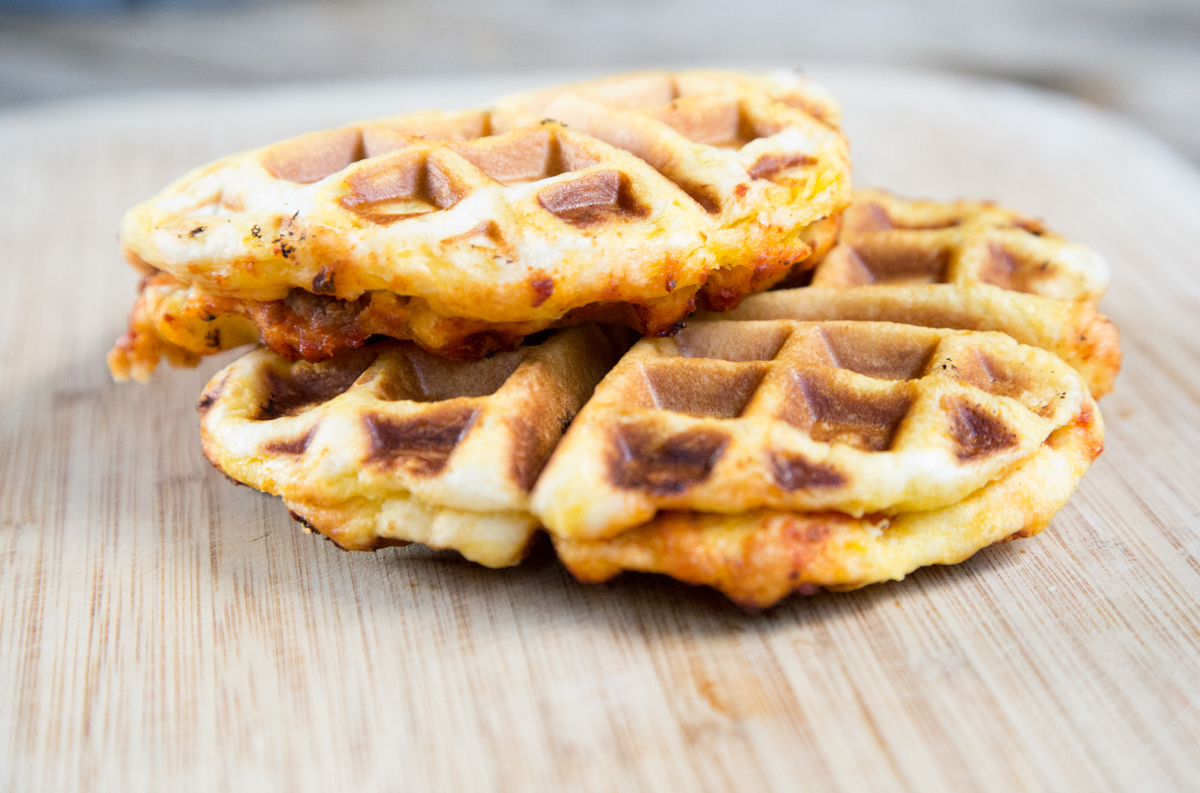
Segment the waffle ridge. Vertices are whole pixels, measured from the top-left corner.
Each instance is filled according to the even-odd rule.
[[[472,363],[439,359],[406,342],[384,342],[349,351],[321,364],[291,363],[261,348],[242,357],[213,378],[199,403],[204,453],[214,465],[235,480],[282,497],[294,515],[347,549],[368,550],[382,545],[414,541],[454,549],[488,566],[504,566],[519,561],[538,527],[528,510],[531,486],[565,428],[617,355],[624,341],[591,324],[558,332],[543,342]]]
[[[534,492],[533,511],[556,536],[606,538],[651,519],[658,510],[738,513],[762,507],[807,511],[836,510],[850,514],[913,512],[950,505],[1005,473],[1035,451],[1055,429],[1068,423],[1094,403],[1077,374],[1054,355],[999,334],[919,328],[883,322],[694,322],[674,339],[642,339],[602,382],[557,449]]]

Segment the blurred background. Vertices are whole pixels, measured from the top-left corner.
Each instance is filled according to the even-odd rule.
[[[59,0],[0,0],[0,113],[51,100],[161,89],[248,86],[297,82],[548,68],[616,70],[658,65],[761,64],[800,66],[815,62],[852,62],[925,68],[1014,81],[1068,94],[1131,117],[1200,163],[1200,0],[850,0],[836,3],[807,0],[495,0]]]

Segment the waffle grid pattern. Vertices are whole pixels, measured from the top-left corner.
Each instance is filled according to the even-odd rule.
[[[603,381],[554,454],[534,494],[533,511],[554,534],[571,537],[607,537],[647,521],[660,509],[737,513],[761,507],[801,510],[836,510],[855,515],[932,509],[958,501],[1031,455],[1053,431],[1077,417],[1092,400],[1077,375],[1051,353],[1017,344],[1003,335],[927,329],[880,323],[777,323],[694,323],[675,339],[641,340]]]
[[[815,287],[844,288],[874,284],[904,285],[926,283],[966,286],[985,284],[1008,290],[1067,300],[1099,301],[1108,284],[1107,265],[1093,250],[1050,233],[1039,221],[987,202],[960,201],[947,203],[905,200],[877,190],[861,190],[844,214],[838,242],[813,270],[811,284]]]
[[[763,509],[732,515],[664,511],[648,522],[611,538],[595,540],[553,536],[558,557],[578,579],[591,582],[605,581],[623,570],[662,573],[691,584],[712,586],[747,608],[767,608],[792,592],[811,594],[822,588],[844,591],[887,580],[900,580],[917,568],[932,564],[957,564],[988,545],[1038,534],[1064,505],[1103,445],[1103,423],[1097,411],[1085,411],[1076,422],[1055,431],[1039,449],[1006,475],[953,504],[933,510],[892,516],[870,515],[859,518],[832,512],[805,513]]]
[[[205,456],[231,478],[281,497],[309,524],[349,549],[373,549],[383,540],[426,541],[433,521],[511,523],[496,539],[507,545],[491,556],[508,559],[526,546],[537,525],[528,512],[529,491],[567,424],[620,353],[622,341],[591,324],[560,332],[542,343],[477,362],[454,362],[436,358],[409,344],[390,342],[372,345],[320,364],[290,363],[262,349],[242,357],[212,379],[199,404]]]
[[[501,100],[494,111],[400,116],[305,136],[233,157],[196,171],[126,215],[121,238],[132,261],[167,271],[216,293],[258,300],[282,298],[291,287],[352,300],[367,290],[385,289],[426,300],[439,315],[505,322],[562,317],[568,310],[599,302],[644,302],[701,285],[710,269],[745,267],[760,281],[809,254],[799,229],[840,212],[849,201],[849,162],[842,132],[803,109],[820,106],[826,119],[837,119],[831,104],[806,99],[809,87],[800,81],[716,73],[649,73],[606,83],[651,89],[665,104],[648,106],[651,97],[639,94],[633,110],[599,102],[596,86],[565,87],[545,110],[575,119],[572,108],[585,107],[587,116],[564,128],[519,100]]]
[[[146,380],[162,356],[185,365],[255,334],[270,349],[292,359],[321,360],[377,334],[414,341],[439,355],[466,359],[516,347],[524,336],[551,327],[595,321],[623,324],[649,336],[671,333],[696,306],[724,311],[826,251],[850,192],[848,152],[835,103],[816,88],[791,75],[752,76],[725,72],[647,72],[502,99],[490,110],[414,113],[313,133],[229,158],[197,170],[125,215],[121,237],[128,259],[147,272],[162,271],[178,280],[174,287],[142,288],[126,332],[108,356],[116,378]],[[230,332],[214,332],[213,317]],[[570,129],[549,118],[571,119]]]
[[[784,283],[785,288],[751,297],[726,315],[700,314],[701,319],[826,321],[831,320],[887,321],[930,327],[1003,332],[1020,342],[1053,352],[1082,374],[1095,398],[1110,393],[1121,365],[1119,333],[1111,321],[1097,312],[1097,303],[1107,287],[1107,270],[1102,260],[1086,247],[1064,241],[1032,219],[988,203],[908,201],[877,190],[863,190],[843,215],[843,225],[835,245],[814,269]]]

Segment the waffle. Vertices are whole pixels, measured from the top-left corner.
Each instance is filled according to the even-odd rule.
[[[877,582],[901,579],[916,568],[936,564],[956,564],[988,545],[1039,533],[1066,501],[1102,447],[1103,427],[1099,412],[1084,412],[1078,421],[1055,431],[1043,445],[1013,470],[955,504],[929,511],[857,518],[834,512],[808,513],[763,509],[732,516],[670,511],[613,538],[597,540],[552,537],[560,559],[581,581],[600,582],[624,570],[664,573],[687,583],[712,586],[747,608],[766,608],[792,592],[811,594],[820,589],[849,590]]]
[[[638,156],[694,199],[716,222],[705,231],[706,245],[723,264],[754,259],[753,267],[715,269],[700,289],[700,306],[719,311],[735,306],[750,291],[783,277],[790,268],[778,266],[780,233],[791,238],[792,252],[781,258],[809,262],[814,251],[828,250],[824,240],[849,200],[849,156],[840,130],[841,112],[832,97],[793,75],[780,72],[750,79],[742,74],[709,70],[674,73],[644,72],[513,95],[497,102],[493,116],[503,127],[548,117]]]
[[[1007,290],[1061,299],[1097,302],[1104,294],[1108,281],[1107,265],[1094,251],[1050,232],[1037,220],[987,202],[963,201],[945,203],[925,200],[906,200],[879,190],[859,190],[843,217],[837,246],[812,270],[812,287],[843,288],[875,284],[911,284],[938,283],[965,286],[987,284]]]
[[[835,510],[853,515],[917,512],[949,506],[1001,476],[1036,452],[1054,431],[1074,421],[1094,403],[1080,377],[1052,353],[1019,344],[1003,334],[931,329],[884,322],[697,322],[672,339],[642,339],[604,379],[555,452],[534,492],[533,511],[553,534],[584,540],[611,537],[652,519],[659,509],[734,514],[765,507],[797,511]]]
[[[1061,300],[1011,292],[987,286],[963,287],[941,284],[905,286],[871,286],[848,289],[811,287],[781,290],[754,296],[726,315],[702,314],[696,318],[758,321],[781,320],[821,321],[830,320],[858,320],[892,322],[935,328],[1001,332],[1024,344],[1051,351],[1079,373],[1096,399],[1111,392],[1121,364],[1120,335],[1110,319],[1098,313],[1093,303]]]
[[[114,373],[143,375],[153,368],[153,344],[137,336],[160,333],[171,318],[151,310],[171,302],[188,310],[170,343],[201,356],[219,348],[194,318],[230,314],[251,322],[271,348],[291,358],[305,353],[273,342],[309,315],[328,316],[310,353],[312,361],[360,343],[351,322],[367,304],[384,319],[389,336],[409,339],[444,356],[474,358],[516,345],[524,335],[564,322],[619,320],[645,334],[669,333],[697,304],[723,310],[776,279],[813,251],[804,239],[818,237],[849,202],[849,160],[835,104],[801,79],[790,75],[752,76],[721,72],[650,72],[502,99],[493,110],[410,114],[319,132],[234,156],[194,171],[124,216],[121,237],[127,258],[147,272],[162,271],[177,279],[175,298],[146,301],[114,354]]]
[[[211,379],[199,404],[204,453],[213,465],[237,481],[281,497],[297,519],[349,550],[363,550],[411,542],[457,550],[467,558],[493,568],[514,564],[521,560],[539,524],[528,512],[530,489],[563,431],[627,342],[590,324],[559,332],[543,342],[476,362],[446,361],[405,342],[387,341],[348,351],[320,364],[292,363],[261,348],[242,357]]]
[[[926,326],[1004,332],[1022,343],[1052,351],[1081,373],[1096,398],[1111,392],[1121,361],[1118,331],[1110,320],[1097,312],[1096,305],[1107,285],[1107,268],[1095,252],[1051,234],[1040,223],[1011,211],[980,202],[941,203],[903,200],[878,191],[859,191],[845,214],[838,242],[802,280],[811,279],[811,286],[776,291],[751,298],[724,317],[736,320],[860,320],[889,321]]]

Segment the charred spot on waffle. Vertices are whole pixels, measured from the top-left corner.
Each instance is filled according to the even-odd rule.
[[[584,174],[578,178],[554,184],[542,189],[537,195],[539,204],[550,213],[570,224],[583,228],[614,220],[627,220],[644,218],[651,212],[636,196],[626,175],[614,170],[601,170]]]
[[[367,462],[384,467],[401,467],[411,474],[422,476],[435,476],[445,468],[452,453],[470,429],[478,413],[478,407],[445,406],[408,418],[397,418],[368,414],[363,417],[363,425],[371,444]]]
[[[563,433],[574,417],[570,414],[560,414],[554,417],[540,417],[535,422],[522,415],[510,416],[507,420],[513,441],[513,455],[511,465],[511,476],[525,492],[532,492],[536,482]]]
[[[986,457],[1013,447],[1017,444],[1017,437],[1004,423],[1001,419],[970,403],[960,400],[951,400],[947,398],[943,400],[943,406],[950,414],[950,432],[959,462],[966,462]]]
[[[197,403],[197,410],[203,417],[211,408],[217,398],[217,393],[205,393]]]
[[[323,266],[312,280],[312,292],[316,294],[322,294],[329,295],[335,293],[334,272],[329,268]]]
[[[906,389],[878,395],[861,395],[839,392],[831,383],[813,375],[797,374],[791,387],[792,391],[779,417],[800,429],[819,442],[844,444],[866,451],[887,451],[891,446],[897,429],[911,407],[913,395]]]
[[[299,455],[305,452],[316,433],[318,425],[314,425],[305,433],[294,438],[281,440],[273,440],[263,445],[263,451],[270,454],[293,455]]]
[[[289,516],[296,522],[300,524],[308,533],[317,533],[316,527],[304,517],[298,513],[290,509],[288,511]]]
[[[222,394],[227,381],[227,376],[221,379],[216,385],[205,391],[197,403],[196,408],[201,417],[206,415]]]
[[[269,370],[266,378],[269,392],[269,396],[265,404],[261,405],[257,420],[271,420],[286,416],[298,415],[347,391],[370,364],[370,359],[363,357],[353,361],[357,365],[319,370],[305,366],[298,366],[286,374],[280,374],[274,370]]]
[[[816,163],[816,159],[801,153],[782,154],[770,153],[762,155],[748,170],[749,175],[755,179],[770,179],[782,172],[794,168],[812,165]]]
[[[554,293],[554,283],[552,279],[548,277],[540,277],[529,280],[531,289],[533,293],[532,304],[534,308],[540,306]]]
[[[839,487],[846,483],[845,477],[836,469],[816,463],[796,453],[771,451],[768,458],[774,480],[781,489],[788,491],[807,489],[832,488]]]
[[[714,186],[686,179],[677,175],[672,180],[678,187],[701,207],[708,214],[719,214],[722,209],[720,201],[720,194]]]
[[[615,433],[608,460],[611,481],[618,488],[645,491],[654,495],[670,495],[680,493],[706,480],[730,441],[729,436],[717,430],[700,428],[677,433],[663,440],[658,440],[652,431],[633,425],[623,425]]]

